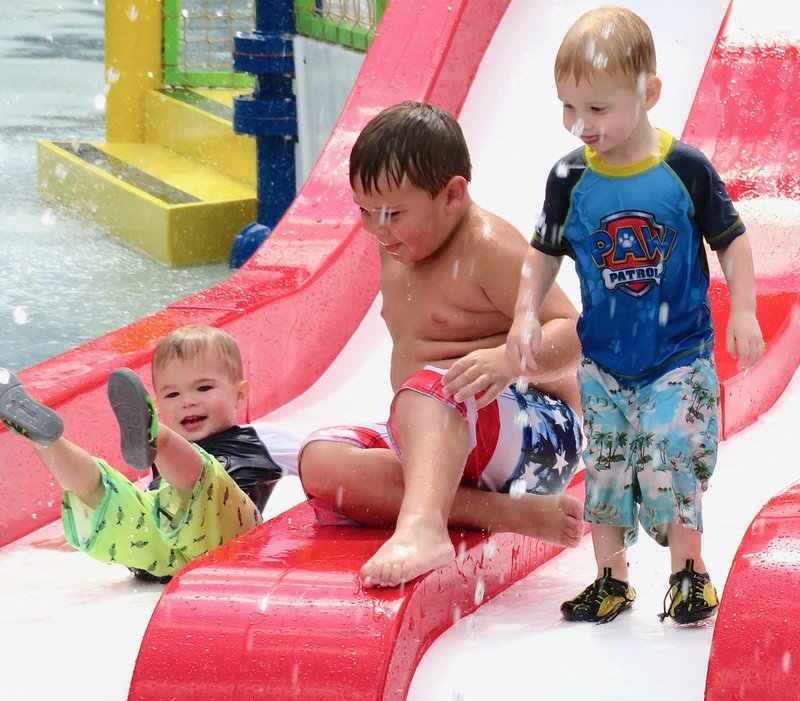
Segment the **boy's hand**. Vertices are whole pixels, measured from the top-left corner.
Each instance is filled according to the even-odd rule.
[[[492,402],[510,383],[513,375],[506,359],[504,346],[494,348],[477,350],[472,352],[455,362],[443,377],[443,391],[446,396],[452,396],[459,403],[481,392],[485,392],[475,402],[476,409],[480,409]]]
[[[726,349],[731,356],[737,359],[737,367],[741,369],[750,367],[762,357],[765,349],[764,343],[759,325],[754,314],[747,312],[732,313],[729,319],[726,332]]]
[[[514,321],[507,337],[506,348],[506,358],[514,376],[527,377],[537,369],[535,357],[540,347],[542,339],[542,328],[538,318],[529,314],[518,312],[515,316]]]

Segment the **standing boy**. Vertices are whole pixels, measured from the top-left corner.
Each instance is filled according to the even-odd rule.
[[[542,344],[541,308],[564,255],[574,258],[581,285],[582,312],[578,327],[583,356],[578,369],[586,439],[585,519],[591,523],[598,578],[580,594],[560,607],[567,620],[606,622],[631,605],[636,594],[628,582],[627,547],[636,541],[637,519],[651,537],[671,550],[671,573],[663,616],[684,624],[714,615],[719,603],[701,554],[702,513],[701,500],[716,461],[718,384],[712,353],[714,337],[707,293],[709,276],[703,238],[718,255],[729,288],[731,304],[725,346],[744,368],[760,359],[764,345],[756,318],[753,263],[746,230],[718,174],[703,154],[650,125],[648,113],[661,96],[653,39],[647,23],[626,8],[606,6],[584,14],[567,32],[556,57],[555,76],[565,127],[585,143],[552,168],[547,184],[543,214],[528,253],[507,348],[508,361],[523,375],[539,363]]]
[[[390,377],[395,394],[388,424],[365,427],[337,427],[312,434],[300,457],[301,480],[323,521],[344,516],[365,524],[395,528],[393,535],[362,567],[360,574],[364,586],[396,586],[451,562],[455,555],[447,526],[517,531],[569,546],[576,546],[583,532],[579,502],[561,494],[578,466],[581,441],[575,372],[578,350],[575,322],[578,313],[558,286],[553,288],[542,303],[542,320],[546,343],[530,388],[509,387],[514,377],[503,351],[519,283],[518,274],[527,245],[517,228],[477,206],[468,195],[471,161],[461,128],[453,115],[429,104],[406,102],[387,109],[371,120],[356,140],[350,159],[350,182],[363,225],[380,246],[382,313],[393,341]]]
[[[157,342],[152,361],[152,381],[162,420],[138,376],[127,367],[110,373],[107,394],[120,427],[122,454],[127,464],[142,472],[154,464],[159,475],[144,493],[105,461],[62,437],[63,423],[57,413],[33,399],[14,374],[0,368],[0,420],[32,443],[41,461],[64,490],[61,518],[68,543],[99,561],[123,564],[144,579],[168,580],[182,565],[261,523],[261,512],[275,484],[284,472],[296,472],[295,459],[299,445],[276,431],[260,435],[250,426],[236,425],[236,414],[246,401],[250,384],[244,379],[241,354],[231,335],[215,327],[197,325],[180,327]],[[268,442],[279,464],[265,447]]]

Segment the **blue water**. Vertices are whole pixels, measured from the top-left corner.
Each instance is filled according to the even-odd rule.
[[[181,298],[226,279],[232,273],[225,263],[172,269],[127,246],[91,222],[42,201],[37,194],[36,140],[104,140],[104,0],[25,0],[21,2],[0,2],[0,219],[0,365],[15,370],[28,367],[152,313]]]

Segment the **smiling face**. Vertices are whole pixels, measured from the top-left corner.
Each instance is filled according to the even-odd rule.
[[[233,379],[229,368],[220,356],[211,352],[204,352],[189,359],[173,358],[153,371],[153,379],[160,420],[183,437],[193,442],[227,429],[235,424],[237,411],[245,402],[249,387],[246,381]]]
[[[353,184],[353,199],[359,209],[365,230],[374,237],[386,253],[399,263],[406,265],[418,262],[433,254],[447,241],[454,229],[453,215],[457,213],[463,205],[467,186],[466,180],[459,176],[453,177],[434,198],[425,190],[415,186],[405,177],[399,184],[389,179],[385,173],[379,177],[376,189],[368,191],[357,177]]]
[[[626,165],[637,162],[650,155],[658,143],[658,138],[650,124],[646,113],[657,101],[660,94],[660,81],[655,75],[642,76],[637,86],[630,86],[628,81],[620,80],[607,72],[598,72],[589,79],[584,78],[578,83],[573,75],[566,75],[556,81],[558,96],[563,106],[563,126],[593,149],[608,163],[614,165]]]

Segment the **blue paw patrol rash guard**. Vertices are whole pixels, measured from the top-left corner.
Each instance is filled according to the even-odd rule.
[[[580,282],[583,309],[577,326],[583,353],[623,384],[634,386],[648,383],[674,368],[689,364],[696,358],[710,355],[713,348],[713,328],[708,297],[709,273],[703,237],[713,251],[727,246],[746,230],[721,179],[709,160],[698,150],[661,131],[658,152],[637,164],[614,167],[603,162],[595,151],[585,146],[572,152],[554,166],[548,177],[543,214],[531,243],[536,249],[553,256],[567,255],[574,259]]]

